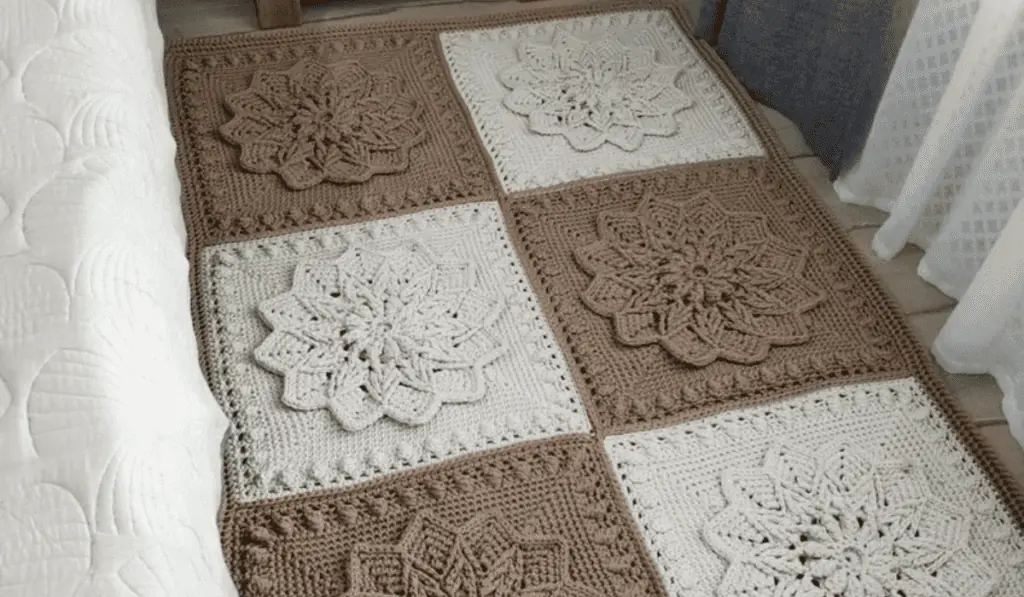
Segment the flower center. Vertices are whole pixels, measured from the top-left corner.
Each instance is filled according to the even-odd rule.
[[[857,547],[849,546],[842,550],[841,555],[848,567],[858,569],[861,567],[864,560],[864,555],[861,549]]]
[[[345,350],[349,355],[371,363],[389,363],[402,358],[404,347],[408,347],[408,339],[401,330],[401,322],[396,321],[396,312],[385,298],[383,302],[375,304],[371,303],[350,312],[346,318],[345,325],[340,331],[340,339]]]
[[[307,98],[298,105],[292,115],[292,125],[297,136],[316,143],[321,143],[328,141],[339,143],[345,139],[357,135],[361,129],[360,118],[351,110],[338,110],[323,98]]]
[[[382,314],[368,322],[368,329],[371,347],[379,347],[381,343],[393,338],[394,332],[394,323],[390,318]]]
[[[731,280],[727,270],[723,272],[722,267],[729,264],[711,262],[705,257],[687,257],[683,252],[672,251],[656,258],[653,291],[656,304],[682,303],[688,305],[699,305],[706,308],[712,308],[718,303],[731,300],[737,290],[735,282]]]
[[[595,110],[614,110],[624,102],[629,90],[618,73],[611,69],[595,67],[587,70],[571,72],[567,75],[561,90],[562,100],[567,103],[581,110],[586,110],[591,117]]]

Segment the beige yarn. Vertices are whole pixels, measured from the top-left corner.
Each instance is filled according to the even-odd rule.
[[[168,52],[168,83],[194,274],[193,303],[205,374],[232,424],[224,445],[226,488],[221,523],[225,553],[242,596],[331,597],[360,593],[458,595],[670,597],[747,594],[784,585],[800,595],[900,592],[928,597],[1019,595],[1024,497],[948,395],[896,305],[794,168],[758,109],[709,47],[690,38],[683,13],[671,2],[639,0],[605,7],[535,10],[485,18],[285,31],[175,42]],[[543,61],[558,31],[588,83],[576,81],[552,109],[533,110],[565,77]],[[255,122],[267,76],[301,87],[314,79],[324,86],[281,95],[286,114],[267,115],[274,126],[291,122],[290,133]],[[619,60],[646,65],[633,80],[612,64]],[[647,86],[632,95],[614,87],[624,80]],[[271,144],[241,155],[272,130]],[[354,113],[376,115],[355,129]]]

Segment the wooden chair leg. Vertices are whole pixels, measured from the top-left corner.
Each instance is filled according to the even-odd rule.
[[[300,25],[302,21],[302,8],[300,0],[255,0],[259,25],[263,29],[296,26]]]

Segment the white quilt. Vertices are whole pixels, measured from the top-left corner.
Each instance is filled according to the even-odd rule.
[[[163,86],[162,47],[153,0],[0,0],[0,596],[227,596],[235,594],[222,558],[216,523],[221,487],[219,448],[226,423],[201,377],[190,317],[185,238]]]

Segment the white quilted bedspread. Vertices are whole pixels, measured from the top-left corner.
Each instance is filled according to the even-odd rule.
[[[0,597],[235,595],[222,559],[216,524],[221,487],[219,445],[226,423],[200,375],[190,318],[185,238],[162,80],[162,44],[152,0],[0,0]]]

